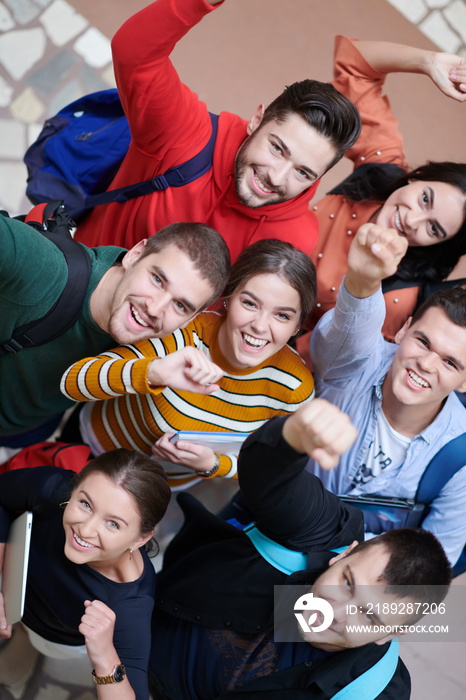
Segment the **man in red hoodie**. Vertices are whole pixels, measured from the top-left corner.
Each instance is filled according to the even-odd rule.
[[[76,239],[90,246],[114,244],[129,247],[172,221],[202,221],[217,229],[226,240],[233,261],[247,245],[264,238],[280,238],[311,254],[317,242],[318,226],[316,217],[308,208],[319,178],[338,161],[359,136],[360,117],[354,105],[329,84],[306,79],[289,87],[265,109],[261,104],[249,122],[236,115],[225,112],[220,113],[212,167],[201,177],[181,187],[173,187],[125,202],[97,206],[78,228]],[[177,42],[222,0],[158,0],[128,19],[115,36],[112,43],[116,78],[121,100],[131,128],[132,140],[128,153],[111,185],[112,189],[153,178],[195,156],[209,142],[212,126],[206,105],[180,80],[169,57]]]

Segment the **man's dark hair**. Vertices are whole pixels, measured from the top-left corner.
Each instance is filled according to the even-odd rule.
[[[331,84],[308,79],[289,85],[265,110],[260,126],[274,120],[282,124],[292,112],[303,119],[334,146],[336,153],[335,157],[328,167],[329,169],[342,158],[344,154],[355,142],[359,136],[361,129],[361,119],[358,111],[354,104],[345,96],[335,89]]]
[[[401,598],[408,597],[418,602],[430,604],[438,604],[446,597],[452,576],[451,566],[442,546],[436,537],[431,532],[421,529],[401,528],[391,530],[383,534],[365,541],[357,545],[348,556],[365,551],[372,547],[379,546],[384,547],[389,554],[389,560],[379,580],[386,584],[386,593],[392,593]],[[422,608],[418,613],[409,618],[408,623],[414,622],[422,617]]]
[[[455,287],[450,289],[437,291],[428,298],[414,313],[412,319],[411,324],[420,319],[426,312],[429,308],[439,308],[443,310],[449,319],[455,324],[461,327],[466,327],[466,289],[459,287]]]
[[[218,232],[206,224],[194,222],[177,222],[163,228],[155,234],[148,238],[147,242],[138,260],[161,251],[171,245],[175,245],[188,256],[200,273],[201,277],[207,280],[213,288],[212,296],[206,305],[207,306],[219,297],[223,290],[230,271],[230,255],[227,245]]]

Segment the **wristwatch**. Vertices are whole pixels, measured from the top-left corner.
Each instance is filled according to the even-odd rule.
[[[94,669],[92,671],[92,675],[93,679],[96,684],[109,684],[122,682],[126,676],[126,669],[124,664],[120,663],[114,667],[110,675],[104,676],[97,676]]]
[[[220,464],[220,460],[219,456],[215,453],[215,461],[214,465],[210,470],[206,471],[196,471],[196,474],[201,477],[205,478],[209,477],[213,475],[218,471]]]

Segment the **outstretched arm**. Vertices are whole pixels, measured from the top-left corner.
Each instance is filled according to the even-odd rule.
[[[61,381],[61,391],[69,398],[76,401],[89,401],[109,399],[126,394],[138,394],[159,393],[168,385],[175,390],[180,390],[206,394],[211,394],[219,388],[216,383],[223,375],[223,371],[195,347],[187,347],[157,359],[157,341],[143,341],[132,346],[124,346],[95,357],[85,358],[75,363],[66,370]]]
[[[364,224],[355,235],[348,255],[348,269],[339,291],[336,306],[320,319],[311,337],[311,351],[318,394],[330,383],[345,392],[347,382],[358,376],[364,381],[364,376],[369,376],[384,361],[386,349],[381,331],[385,315],[385,305],[381,289],[381,281],[394,273],[406,250],[407,241],[393,229],[385,229],[375,224]]]
[[[379,290],[382,280],[389,277],[395,273],[400,262],[406,252],[408,245],[407,239],[399,234],[393,229],[386,229],[376,224],[367,223],[361,226],[356,235],[350,248],[348,256],[348,268],[344,283],[346,289],[353,297],[362,299],[373,295]]]
[[[128,19],[117,32],[112,41],[112,49],[116,81],[123,107],[131,128],[133,144],[146,155],[156,157],[154,175],[162,172],[187,160],[196,154],[209,140],[212,128],[206,105],[200,101],[197,95],[182,83],[169,57],[179,41],[210,12],[215,11],[216,0],[159,0],[151,3]]]
[[[431,51],[396,43],[379,41],[357,41],[357,48],[369,64],[381,73],[386,74],[396,72],[403,72],[424,74],[431,78],[435,85],[446,95],[460,102],[466,101],[466,59],[453,54]]]
[[[353,509],[346,508],[335,495],[327,491],[317,477],[305,471],[309,454],[326,469],[336,466],[340,455],[351,446],[356,436],[356,431],[347,415],[323,399],[316,399],[305,404],[289,417],[272,419],[250,436],[243,446],[238,461],[239,484],[244,497],[258,527],[264,534],[286,546],[299,550],[339,547],[361,537],[362,516]]]

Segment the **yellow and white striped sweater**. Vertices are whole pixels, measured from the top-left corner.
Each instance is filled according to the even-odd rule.
[[[86,358],[69,367],[62,380],[62,392],[75,401],[96,401],[84,416],[85,420],[90,420],[91,431],[104,450],[124,447],[150,454],[152,444],[165,433],[181,430],[253,432],[271,417],[294,412],[303,402],[313,397],[314,391],[313,377],[299,355],[287,346],[258,366],[247,369],[238,369],[230,365],[221,354],[218,344],[218,333],[224,317],[214,312],[203,312],[187,326],[162,339],[152,339],[116,348],[94,358]],[[225,374],[219,383],[221,389],[210,396],[158,387],[151,387],[148,382],[148,366],[153,359],[162,357],[187,346],[196,347],[224,370]],[[173,469],[166,470],[171,488],[186,488],[199,480],[196,473],[174,464]],[[236,473],[236,455],[220,455],[220,467],[215,476],[234,477]]]

